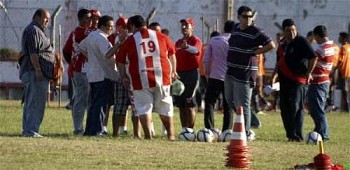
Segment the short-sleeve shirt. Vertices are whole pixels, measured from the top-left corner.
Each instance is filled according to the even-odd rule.
[[[109,58],[105,57],[106,54],[112,47],[111,43],[108,41],[107,36],[109,36],[102,31],[98,29],[98,30],[95,31],[90,33],[88,37],[87,37],[79,44],[79,48],[83,49],[82,50],[87,52],[87,56],[88,60],[87,65],[87,73],[88,81],[91,82],[97,82],[105,80],[103,79],[108,79],[116,81],[118,77],[117,71],[115,63],[115,58],[114,54],[113,57]]]
[[[341,63],[340,67],[340,71],[343,78],[350,78],[350,44],[346,43],[348,44],[343,45],[341,48],[341,50],[339,56],[339,62]]]
[[[195,47],[198,49],[198,53],[194,54],[192,54],[185,49],[179,49],[179,46],[186,40],[182,39],[179,39],[175,44],[176,49],[177,49],[176,53],[177,65],[177,70],[178,72],[185,71],[191,71],[199,68],[199,62],[201,54],[202,44],[201,40],[197,37],[193,35],[186,41],[188,43],[187,44]]]
[[[36,54],[39,56],[45,56],[46,60],[51,61],[52,63],[56,60],[55,59],[53,51],[54,51],[49,39],[46,35],[43,28],[35,22],[33,20],[24,30],[23,32],[21,44],[22,45],[22,49],[21,51],[23,55],[23,59],[20,70],[20,77],[26,72],[33,70],[34,70],[34,68],[31,62],[30,58],[30,54]]]
[[[86,72],[85,68],[84,70],[84,65],[87,60],[85,56],[79,51],[78,47],[77,47],[80,42],[87,37],[90,32],[89,32],[88,28],[82,27],[83,26],[79,26],[75,28],[75,29],[69,36],[63,49],[63,53],[64,53],[71,56],[71,60],[69,64],[68,74],[71,78],[73,75],[73,71],[80,72]]]
[[[173,44],[169,38],[165,35],[159,32],[143,28],[131,36],[130,36],[122,43],[118,52],[117,51],[116,63],[126,64],[126,71],[130,79],[133,90],[138,90],[150,88],[155,87],[159,87],[165,85],[171,85],[171,76],[172,68],[168,57],[175,54],[175,50]]]
[[[235,25],[231,33],[231,36],[229,40],[229,49],[227,59],[227,64],[228,68],[227,72],[227,76],[231,77],[240,82],[253,84],[254,86],[256,79],[258,67],[258,61],[256,56],[255,51],[259,46],[263,46],[271,42],[273,40],[265,34],[261,29],[253,25],[248,27],[241,31],[239,24],[235,24]]]
[[[330,80],[329,76],[332,69],[333,63],[333,58],[335,53],[334,42],[329,40],[321,44],[319,44],[315,52],[316,52],[317,56],[317,62],[315,67],[311,74],[313,79],[310,80],[310,83],[313,84],[320,84],[328,82],[330,82]]]
[[[307,83],[306,75],[308,68],[308,61],[313,58],[317,56],[314,50],[313,49],[304,37],[297,35],[293,41],[287,45],[284,41],[286,40],[282,39],[280,43],[277,50],[279,71],[285,76],[289,79],[303,84]]]

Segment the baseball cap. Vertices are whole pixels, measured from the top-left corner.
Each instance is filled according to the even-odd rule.
[[[92,16],[95,17],[96,17],[100,18],[101,16],[101,14],[99,10],[95,9],[91,9],[90,11]]]
[[[179,80],[177,79],[173,81],[171,87],[171,94],[174,95],[179,96],[184,92],[185,88],[184,84]]]
[[[187,24],[192,26],[193,28],[195,25],[195,23],[193,19],[191,18],[188,18],[180,20],[180,23],[183,24]]]
[[[116,20],[116,26],[120,26],[125,29],[127,28],[127,25],[128,19],[122,16],[120,17]]]

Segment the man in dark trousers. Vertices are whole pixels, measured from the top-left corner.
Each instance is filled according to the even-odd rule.
[[[311,78],[311,73],[316,65],[316,54],[313,49],[304,37],[298,35],[297,29],[292,19],[285,19],[282,24],[284,34],[284,38],[279,43],[277,51],[278,64],[276,66],[276,70],[278,70],[278,74],[280,85],[280,103],[281,115],[288,140],[289,141],[294,141],[299,142],[303,141],[303,135],[302,133],[304,117],[304,105],[309,82]]]

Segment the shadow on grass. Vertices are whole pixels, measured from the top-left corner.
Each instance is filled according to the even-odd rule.
[[[71,137],[73,136],[69,134],[57,133],[50,133],[46,134],[40,134],[43,135],[44,137],[57,138],[66,138]],[[22,137],[22,134],[16,133],[4,132],[0,132],[0,136],[5,137]]]
[[[4,132],[0,132],[0,136],[5,137],[21,137],[22,135],[23,134],[14,133]]]

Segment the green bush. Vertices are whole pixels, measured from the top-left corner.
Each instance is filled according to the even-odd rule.
[[[5,59],[9,59],[18,60],[19,51],[18,53],[16,50],[9,48],[1,48],[0,51],[0,60]]]

